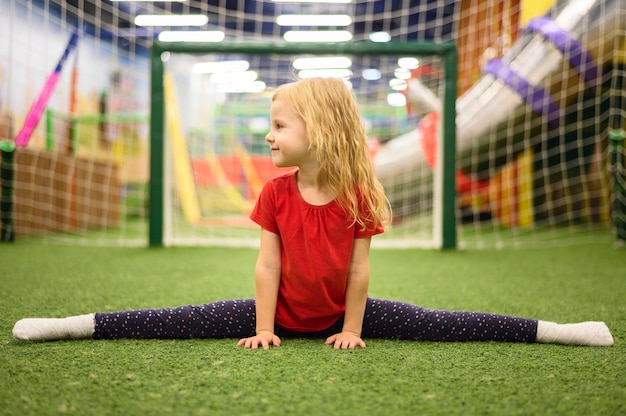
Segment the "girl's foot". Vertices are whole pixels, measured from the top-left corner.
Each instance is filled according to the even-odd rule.
[[[541,343],[551,343],[569,345],[600,346],[612,346],[614,341],[609,329],[604,322],[586,322],[570,324],[557,324],[552,322],[540,321],[539,320],[537,330],[536,342]]]
[[[95,325],[94,314],[88,314],[86,315],[76,316],[65,318],[29,318],[18,321],[14,326],[13,331],[13,335],[16,339],[26,341],[48,341],[68,339],[74,339],[89,338],[93,335]]]

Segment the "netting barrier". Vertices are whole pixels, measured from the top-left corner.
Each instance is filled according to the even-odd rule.
[[[458,248],[529,247],[612,241],[621,229],[620,215],[615,210],[623,164],[612,163],[611,136],[625,130],[626,10],[623,0],[563,0],[540,2],[485,0],[455,1],[373,0],[320,3],[293,3],[264,0],[247,1],[123,2],[40,0],[0,0],[0,140],[14,141],[11,229],[18,240],[32,235],[71,244],[148,245],[156,233],[150,219],[171,217],[162,226],[162,235],[172,243],[253,244],[257,233],[244,224],[251,203],[266,179],[276,173],[263,157],[269,95],[276,85],[307,75],[294,65],[299,58],[314,58],[316,47],[324,46],[321,36],[302,51],[262,54],[213,52],[204,54],[172,51],[164,66],[164,104],[163,151],[173,159],[165,165],[163,217],[155,217],[148,198],[158,186],[150,180],[151,127],[148,120],[150,114],[152,47],[155,40],[177,28],[138,26],[136,15],[203,15],[209,19],[201,27],[181,27],[183,32],[218,36],[216,46],[236,43],[291,44],[290,38],[311,29],[333,30],[348,38],[335,43],[331,56],[342,58],[334,75],[348,80],[359,100],[372,146],[372,156],[395,213],[394,227],[378,239],[381,245],[441,246],[445,235],[454,235]],[[454,202],[443,202],[435,174],[441,161],[442,108],[445,104],[445,60],[435,55],[404,54],[368,55],[354,52],[363,45],[390,45],[394,43],[455,45],[457,53]],[[235,85],[222,79],[206,64],[216,60],[244,61],[256,79],[240,78]],[[279,16],[308,15],[306,26],[294,26]],[[348,15],[347,22],[314,21],[316,15]],[[442,221],[446,209],[454,211],[454,221]],[[194,234],[213,230],[200,239]],[[441,231],[452,226],[454,233]]]

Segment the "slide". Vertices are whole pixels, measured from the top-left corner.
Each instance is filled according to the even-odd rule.
[[[602,57],[612,58],[610,51],[616,48],[616,33],[623,33],[626,20],[624,16],[625,0],[558,0],[545,16],[531,20],[524,32],[502,58],[487,63],[478,82],[457,99],[457,179],[465,178],[476,183],[485,183],[493,172],[541,140],[559,133],[568,118],[567,108],[577,102],[584,91],[591,89],[601,80]],[[390,141],[381,147],[374,160],[378,175],[383,184],[393,183],[393,178],[402,173],[422,171],[425,164],[433,165],[436,152],[432,146],[423,146],[433,139],[429,134],[434,134],[432,126],[435,113],[423,118],[418,129]],[[440,104],[432,94],[410,93],[424,86],[409,83],[409,101],[420,98],[422,106],[428,105],[434,112]],[[476,158],[488,152],[501,156],[495,159]],[[561,93],[565,85],[568,94]]]
[[[164,78],[164,89],[166,113],[168,133],[170,140],[170,147],[173,157],[173,164],[176,180],[177,190],[181,203],[183,214],[186,220],[191,223],[196,223],[200,218],[200,208],[193,175],[191,162],[189,157],[183,130],[180,121],[179,109],[176,94],[174,80],[170,74],[166,74]]]

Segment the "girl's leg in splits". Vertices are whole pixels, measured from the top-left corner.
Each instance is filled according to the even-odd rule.
[[[120,338],[157,339],[221,338],[236,338],[252,336],[255,332],[255,299],[240,299],[213,302],[199,306],[190,305],[171,308],[150,309],[109,313],[100,313],[95,316],[96,324],[93,339],[113,339]]]
[[[363,337],[384,338],[394,338],[406,340],[433,341],[497,341],[520,342],[534,342],[537,331],[537,320],[519,318],[483,313],[439,310],[431,310],[407,303],[378,299],[368,299],[363,326]]]
[[[248,337],[255,333],[255,299],[241,299],[214,302],[198,306],[182,306],[173,308],[148,309],[107,313],[99,313],[59,319],[24,319],[16,323],[13,332],[15,337],[22,340],[37,341],[46,341],[75,338],[112,339],[126,338],[143,339],[233,338]]]
[[[487,313],[439,310],[431,310],[407,303],[368,298],[363,326],[363,338],[393,338],[409,340],[436,341],[471,341],[536,342],[581,345],[604,346],[613,345],[613,339],[606,325],[601,322],[588,322],[561,325],[549,322]]]

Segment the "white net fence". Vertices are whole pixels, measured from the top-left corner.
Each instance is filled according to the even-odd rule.
[[[608,140],[624,130],[625,27],[626,7],[623,0],[579,0],[527,3],[523,9],[520,1],[381,1],[309,2],[247,1],[124,2],[118,1],[0,0],[0,139],[14,140],[28,124],[34,124],[27,146],[16,150],[13,219],[17,238],[33,235],[74,244],[145,245],[148,237],[150,49],[153,39],[182,32],[229,41],[284,42],[304,32],[305,40],[323,41],[322,33],[311,35],[310,30],[330,31],[344,42],[401,41],[420,42],[455,42],[459,51],[457,117],[457,214],[459,246],[471,248],[564,245],[592,241],[614,241],[615,200],[621,199],[618,183],[624,172],[613,164]],[[185,149],[183,160],[190,165],[188,184],[178,177],[172,160],[170,169],[172,224],[169,232],[195,242],[197,232],[226,238],[236,245],[255,239],[255,230],[240,226],[260,184],[275,170],[263,160],[263,141],[269,94],[274,86],[301,76],[293,64],[298,55],[285,60],[270,56],[228,56],[228,60],[246,61],[264,90],[256,93],[233,92],[227,82],[210,83],[211,71],[194,72],[194,64],[226,59],[222,56],[171,55],[166,67],[171,77],[170,104],[177,103],[179,117],[168,121],[170,153]],[[402,68],[399,57],[350,57],[350,82],[362,105],[364,119],[373,143],[373,154],[396,216],[395,226],[383,239],[420,240],[432,232],[433,205],[432,166],[436,165],[437,117],[441,103],[441,63],[434,57],[419,57],[419,64]],[[135,20],[138,15],[198,15],[208,18],[199,26],[139,26]],[[38,118],[30,117],[35,103],[40,102],[54,72],[57,78]],[[192,196],[203,224],[185,219]],[[74,32],[80,36],[58,68]],[[305,23],[289,22],[294,16],[306,16]],[[333,22],[328,16],[348,16]]]

